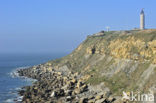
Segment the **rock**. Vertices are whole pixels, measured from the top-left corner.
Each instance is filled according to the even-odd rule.
[[[97,100],[98,100],[104,97],[102,96],[104,95],[98,95],[94,98]]]
[[[109,101],[113,102],[113,101],[117,100],[113,97],[109,97],[108,100]]]
[[[76,79],[72,79],[71,81],[74,85],[77,81]]]
[[[94,99],[95,97],[92,95],[91,94],[88,98],[90,101],[90,99]]]
[[[50,72],[52,72],[52,67],[48,67],[47,70]]]
[[[66,82],[68,78],[67,77],[63,77],[63,80]]]
[[[85,83],[81,88],[82,92],[83,91],[87,90],[88,87]]]
[[[56,97],[56,94],[58,94],[54,91],[53,91],[50,96],[51,97]]]
[[[80,88],[83,84],[81,80],[79,80],[76,86],[78,88]]]
[[[80,94],[81,93],[81,89],[80,88],[76,88],[73,92],[76,94]]]
[[[61,72],[57,72],[58,75],[62,75],[62,73]]]
[[[34,87],[35,90],[39,89],[37,88],[39,87]]]
[[[44,103],[53,103],[51,101],[47,101]]]
[[[123,99],[122,101],[121,98],[116,100],[112,103],[123,103]]]
[[[61,89],[57,91],[57,95],[60,96],[64,96],[64,94],[65,94],[63,89]]]
[[[61,88],[61,89],[66,90],[68,89],[68,85],[66,85]]]
[[[156,56],[153,61],[153,64],[156,64]]]
[[[115,103],[113,102],[117,99],[111,97],[110,98],[106,98],[104,101],[104,103]],[[122,103],[121,101],[120,103]]]
[[[25,90],[21,90],[20,89],[19,94],[23,96],[25,92]]]
[[[77,73],[74,73],[73,77],[74,75],[74,77],[78,76],[78,72],[75,72]]]
[[[95,99],[92,99],[87,102],[89,103],[95,103]]]
[[[88,98],[81,98],[79,102],[80,103],[87,103],[88,102]]]
[[[72,90],[66,90],[65,93],[65,95],[71,96],[72,94]]]
[[[71,96],[67,96],[66,99],[66,101],[71,101],[72,99],[72,97]]]
[[[94,103],[106,103],[104,101],[106,100],[103,98],[98,100]],[[108,103],[109,103],[109,102],[108,101]]]

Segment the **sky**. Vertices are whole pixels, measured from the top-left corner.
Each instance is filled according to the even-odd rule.
[[[144,8],[146,17],[146,28],[156,28],[156,14],[155,12],[156,8],[155,3],[156,5],[156,0],[0,0],[0,53],[47,53],[66,52],[70,52],[76,48],[81,42],[85,40],[87,36],[102,30],[106,30],[106,26],[110,26],[110,30],[129,30],[135,27],[139,27],[139,15],[142,8]]]

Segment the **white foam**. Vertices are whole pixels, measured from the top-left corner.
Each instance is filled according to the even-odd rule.
[[[14,103],[14,99],[6,99],[8,100],[4,101],[4,103]]]
[[[18,70],[29,68],[28,66],[26,67],[20,67],[15,69],[11,72],[8,74],[13,78],[20,78],[25,81],[28,82],[32,83],[36,81],[37,81],[37,80],[30,78],[25,77],[23,76],[19,76]],[[15,91],[15,96],[17,94],[16,100],[15,98],[13,99],[8,99],[5,101],[3,102],[6,103],[17,103],[15,102],[20,103],[21,103],[23,98],[23,96],[19,96]],[[18,87],[13,90],[17,91],[23,89]]]
[[[11,72],[9,74],[12,78],[16,78],[20,76],[19,75],[18,70],[29,68],[29,66],[25,66],[27,67],[20,67],[15,69]]]
[[[13,99],[8,99],[3,102],[6,103],[22,103],[23,96],[20,96],[15,99],[11,98]]]
[[[19,76],[18,70],[29,68],[29,66],[25,66],[27,67],[20,67],[15,69],[11,72],[8,74],[13,78],[22,78],[24,81],[29,82],[33,82],[37,81],[37,80],[30,78],[28,78],[24,76]]]
[[[21,89],[22,88],[19,87],[15,88],[16,91],[21,90]]]
[[[20,102],[22,102],[23,96],[19,96],[18,98],[17,96],[17,101]]]

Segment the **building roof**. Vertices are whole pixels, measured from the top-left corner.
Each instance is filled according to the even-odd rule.
[[[142,9],[141,12],[141,14],[144,14],[144,9]]]

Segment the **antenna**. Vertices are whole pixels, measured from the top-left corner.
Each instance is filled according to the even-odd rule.
[[[110,29],[110,28],[108,25],[106,28],[108,33]]]

